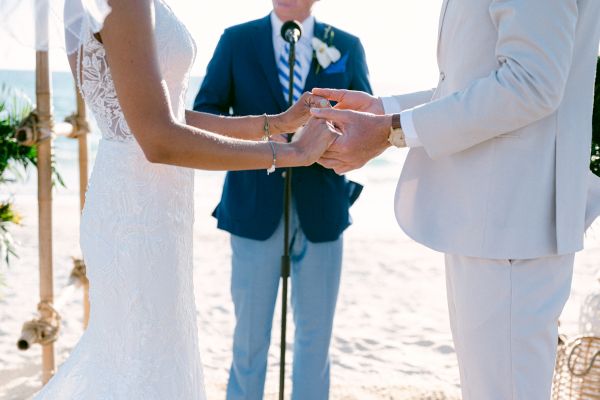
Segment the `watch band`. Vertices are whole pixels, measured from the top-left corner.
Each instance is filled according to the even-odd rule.
[[[392,114],[392,121],[390,129],[390,133],[388,137],[388,140],[390,144],[396,147],[402,148],[407,146],[404,133],[401,126],[401,119],[400,114]]]
[[[397,114],[393,114],[392,117],[392,129],[402,129],[401,122],[401,117],[399,113]]]

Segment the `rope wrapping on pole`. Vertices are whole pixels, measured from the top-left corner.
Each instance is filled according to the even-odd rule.
[[[73,258],[74,265],[72,270],[70,274],[69,281],[70,284],[74,284],[78,287],[90,284],[86,274],[86,266],[83,260],[78,258]]]
[[[40,314],[39,318],[24,323],[21,336],[17,343],[18,348],[21,350],[28,350],[35,343],[45,346],[54,342],[57,340],[60,329],[61,316],[52,305],[50,302],[43,301],[38,304],[38,310]]]
[[[46,117],[43,117],[35,110],[30,113],[16,130],[15,137],[18,143],[23,146],[32,147],[52,138],[53,127],[53,123],[51,119]]]
[[[65,118],[65,122],[71,125],[72,127],[71,131],[67,135],[67,137],[73,139],[77,139],[81,136],[87,135],[90,131],[89,125],[85,117],[86,116],[81,116],[79,112],[75,112]]]

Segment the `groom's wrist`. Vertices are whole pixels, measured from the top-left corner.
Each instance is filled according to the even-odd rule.
[[[406,138],[405,134],[402,128],[401,115],[397,113],[391,116],[391,122],[388,133],[388,140],[391,145],[397,147],[402,148],[407,147]]]
[[[391,143],[389,141],[389,137],[390,131],[392,124],[392,115],[383,115],[377,117],[380,122],[378,131],[379,141],[384,150],[390,147]]]

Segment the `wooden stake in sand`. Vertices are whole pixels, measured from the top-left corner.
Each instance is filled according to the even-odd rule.
[[[41,320],[54,320],[57,316],[51,311],[54,298],[53,281],[52,221],[52,146],[51,87],[48,50],[43,51],[43,46],[38,46],[49,37],[49,4],[42,2],[42,6],[36,8],[35,23],[36,39],[36,101],[39,134],[38,143],[38,201],[39,223],[39,258],[40,280],[40,304],[45,304],[50,307],[39,307]],[[42,345],[42,380],[45,385],[55,372],[55,363],[53,339]]]
[[[39,221],[39,259],[40,281],[40,302],[52,305],[54,296],[53,283],[52,220],[52,150],[51,127],[51,95],[48,51],[36,51],[36,100],[40,136],[38,144],[38,199]],[[55,366],[53,341],[42,346],[42,378],[44,385],[54,374]],[[44,308],[40,308],[40,319],[50,319],[54,316]]]
[[[60,316],[54,307],[52,232],[52,126],[49,60],[47,51],[36,51],[36,110],[30,114],[21,127],[17,129],[16,136],[21,145],[37,146],[38,190],[38,233],[39,245],[40,301],[38,305],[39,317],[24,324],[18,344],[19,349],[26,350],[34,343],[39,343],[42,347],[42,380],[45,385],[52,376],[55,369],[54,348],[53,344],[60,328]]]
[[[57,319],[55,313],[51,311],[54,298],[53,279],[52,223],[52,146],[51,87],[48,50],[40,50],[43,46],[36,46],[37,50],[36,55],[36,99],[38,122],[38,200],[39,222],[39,259],[40,281],[40,305],[45,303],[46,307],[39,307],[41,321],[49,321]],[[49,6],[47,2],[36,8],[36,45],[46,40],[49,36]],[[55,364],[53,340],[42,345],[42,380],[44,384],[53,376],[55,368]]]

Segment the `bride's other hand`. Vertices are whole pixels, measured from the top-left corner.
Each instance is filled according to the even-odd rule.
[[[351,110],[381,115],[385,114],[383,104],[381,99],[364,92],[358,91],[339,89],[329,89],[315,88],[311,91],[314,95],[323,97],[333,102],[337,103],[334,107],[335,109],[344,110]]]
[[[321,157],[340,135],[340,132],[329,122],[325,120],[316,118],[311,118],[306,125],[298,130],[293,137],[292,145],[301,156],[305,165],[311,165],[318,161]]]
[[[311,116],[310,111],[311,107],[318,108],[330,108],[331,106],[328,100],[323,97],[317,96],[310,92],[305,92],[295,104],[291,106],[288,110],[273,117],[271,122],[274,132],[281,133],[292,133],[294,132],[307,123]]]

